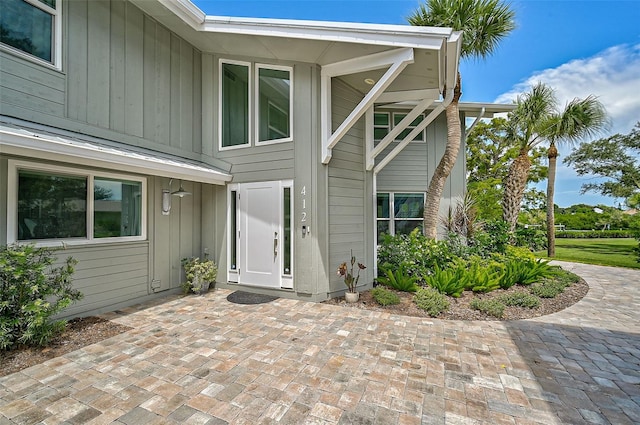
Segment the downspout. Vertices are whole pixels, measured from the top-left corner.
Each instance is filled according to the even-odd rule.
[[[485,113],[486,109],[485,107],[482,107],[479,113],[469,128],[465,129],[465,139],[466,141],[468,135],[474,128],[482,118],[484,118]]]
[[[377,248],[378,244],[377,233],[377,213],[376,209],[377,205],[377,175],[412,139],[416,136],[410,133],[398,146],[383,159],[383,163],[380,164],[373,169],[372,189],[373,193],[373,199],[372,206],[374,213],[374,232],[373,234],[376,248],[374,254],[374,280],[378,274],[378,255]],[[425,127],[441,114],[452,101],[454,96],[454,89],[448,89],[443,100],[425,119],[426,122]],[[392,154],[392,157],[388,159]]]

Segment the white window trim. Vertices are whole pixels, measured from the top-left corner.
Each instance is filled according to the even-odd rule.
[[[280,227],[280,235],[282,235],[280,243],[282,255],[280,255],[280,287],[283,289],[293,290],[295,267],[295,229],[296,217],[294,209],[295,203],[295,197],[294,184],[293,180],[283,180],[280,185],[279,196],[279,208],[284,209],[284,188],[290,188],[290,207],[291,227],[289,236],[291,241],[290,252],[291,257],[290,270],[289,274],[284,274],[284,224],[281,220]],[[284,219],[284,210],[281,210],[280,217]]]
[[[225,151],[246,148],[252,145],[251,140],[253,132],[252,105],[252,64],[249,62],[225,59],[219,59],[218,76],[218,99],[218,148],[220,152]],[[225,64],[245,66],[248,70],[247,81],[248,89],[247,87],[248,117],[247,124],[248,126],[247,131],[248,139],[245,144],[223,147],[223,92],[223,65]]]
[[[0,42],[0,50],[8,52],[29,61],[52,68],[62,72],[62,0],[56,0],[56,8],[52,8],[38,0],[23,0],[32,6],[49,13],[53,17],[52,36],[52,63],[38,57],[6,44]]]
[[[267,145],[293,141],[293,115],[294,111],[293,104],[294,83],[293,78],[293,68],[288,66],[284,66],[264,64],[257,63],[255,66],[255,81],[254,85],[255,89],[255,107],[253,121],[256,121],[255,130],[255,146],[263,146]],[[284,138],[270,140],[264,141],[260,141],[259,133],[260,129],[259,121],[260,113],[259,109],[260,107],[260,99],[259,92],[260,88],[259,75],[259,69],[265,69],[285,71],[289,72],[289,136]],[[275,107],[279,108],[274,104]]]
[[[27,244],[32,243],[38,246],[48,247],[53,246],[67,246],[137,241],[147,240],[147,179],[143,177],[105,172],[106,173],[66,167],[9,159],[8,163],[7,216],[7,243]],[[87,238],[29,240],[19,241],[17,233],[18,183],[18,174],[19,170],[29,170],[65,174],[73,176],[86,176],[88,180],[87,191]],[[93,193],[94,181],[95,177],[117,179],[140,182],[142,191],[141,208],[141,235],[103,238],[94,238],[93,234],[94,208]]]
[[[378,111],[374,111],[374,114],[384,114],[388,116],[389,124],[388,126],[374,125],[374,129],[379,128],[386,128],[390,132],[395,126],[395,115],[402,115],[406,116],[409,112],[398,112]],[[426,140],[426,135],[424,129],[422,132],[422,140],[411,140],[410,143],[424,143]],[[400,142],[404,139],[398,137],[393,140],[394,143]],[[405,130],[411,131],[415,126],[408,125]],[[423,121],[425,118],[425,114],[421,114],[417,117],[422,117]],[[381,139],[375,139],[374,142],[380,142]],[[409,192],[397,192],[400,193],[411,193]]]
[[[375,236],[376,240],[376,244],[379,244],[377,233],[377,223],[381,221],[389,221],[389,233],[392,237],[396,235],[395,228],[395,220],[400,221],[404,220],[413,221],[419,221],[423,218],[395,218],[395,194],[409,194],[407,195],[415,194],[419,194],[423,196],[423,208],[426,208],[426,192],[406,191],[378,191],[376,194],[376,206],[377,204],[377,199],[378,195],[385,194],[389,194],[389,217],[378,217],[376,207],[376,232]]]

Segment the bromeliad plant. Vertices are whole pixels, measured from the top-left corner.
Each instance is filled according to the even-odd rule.
[[[351,257],[350,261],[351,267],[349,271],[347,268],[347,263],[343,262],[338,268],[337,275],[344,278],[344,282],[347,287],[349,292],[356,293],[356,289],[357,285],[360,275],[360,271],[366,269],[366,266],[358,262],[357,265],[358,269],[357,274],[354,278],[354,266],[356,263],[356,258],[351,250]]]

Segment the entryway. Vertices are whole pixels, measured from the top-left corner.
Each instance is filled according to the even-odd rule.
[[[230,260],[229,281],[245,285],[272,288],[293,289],[292,260],[292,191],[293,181],[275,181],[229,184],[229,256]]]

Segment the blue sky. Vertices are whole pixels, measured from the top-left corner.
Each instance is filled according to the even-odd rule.
[[[611,128],[602,137],[617,133],[628,133],[640,118],[640,0],[615,1],[531,0],[510,1],[516,13],[517,29],[503,42],[493,56],[482,62],[471,60],[462,63],[463,102],[509,102],[536,82],[543,81],[555,89],[561,106],[575,97],[583,98],[591,94],[598,96],[610,114]],[[417,0],[275,0],[192,0],[208,15],[402,24],[421,2]],[[580,195],[580,186],[586,179],[577,177],[570,168],[559,166],[555,200],[562,207],[578,203],[616,205],[621,201],[592,194]],[[561,157],[569,153],[571,148],[560,148]]]

